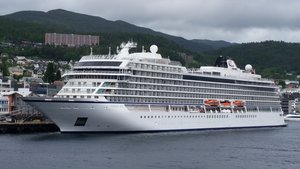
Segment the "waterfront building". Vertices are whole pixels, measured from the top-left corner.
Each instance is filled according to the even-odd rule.
[[[9,113],[8,108],[9,107],[8,104],[8,97],[6,97],[0,96],[0,115],[7,114]]]
[[[83,46],[88,45],[86,46],[98,45],[99,43],[99,36],[85,35],[73,34],[69,34],[51,33],[46,33],[45,36],[45,44],[54,45],[65,45],[69,47]]]

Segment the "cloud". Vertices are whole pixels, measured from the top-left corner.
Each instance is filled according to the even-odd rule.
[[[264,41],[262,40],[280,40],[296,42],[300,42],[300,10],[298,9],[300,5],[300,1],[296,0],[252,0],[250,1],[236,0],[153,0],[149,1],[145,0],[112,0],[108,1],[104,0],[53,0],[49,1],[31,0],[25,0],[21,1],[13,0],[0,2],[0,15],[22,10],[39,10],[46,11],[59,8],[102,17],[111,20],[123,20],[127,22],[173,35],[182,36],[188,39],[202,39],[225,40],[233,42]]]

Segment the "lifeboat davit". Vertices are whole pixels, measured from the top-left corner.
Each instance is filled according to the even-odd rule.
[[[228,100],[223,100],[225,101],[221,101],[220,103],[222,107],[230,107],[231,106],[231,102]]]
[[[244,107],[245,103],[246,102],[239,100],[237,100],[232,103],[237,107]]]
[[[219,106],[220,104],[220,102],[218,100],[210,99],[205,101],[205,105],[212,106]]]

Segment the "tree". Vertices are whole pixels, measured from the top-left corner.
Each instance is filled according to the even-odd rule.
[[[13,78],[17,80],[19,83],[19,81],[23,76],[24,75],[19,75],[13,74]]]
[[[71,68],[69,64],[64,64],[66,65],[61,65],[61,69],[64,71],[72,69]]]
[[[47,66],[46,72],[45,73],[43,77],[44,82],[52,83],[55,79],[55,71],[54,64],[51,62],[49,62]]]
[[[281,85],[283,89],[284,88],[286,87],[285,81],[283,80],[279,80],[278,85]]]
[[[61,79],[61,74],[60,70],[57,70],[55,76],[55,80],[61,80],[62,78]]]
[[[29,71],[27,70],[24,70],[23,73],[23,77],[31,77],[32,75],[33,74]]]
[[[4,76],[9,76],[10,75],[7,64],[6,63],[2,63],[4,64],[1,64],[0,68],[3,75]]]

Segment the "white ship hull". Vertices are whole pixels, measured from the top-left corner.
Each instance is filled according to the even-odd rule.
[[[284,119],[287,121],[300,121],[300,114],[286,114],[288,115],[284,116]]]
[[[244,128],[265,127],[274,127],[285,126],[282,112],[254,112],[232,113],[205,113],[185,111],[168,111],[161,109],[157,109],[149,107],[149,109],[130,109],[124,104],[110,103],[87,101],[66,101],[38,99],[23,99],[35,107],[56,123],[62,132],[125,132],[148,131],[159,131],[182,130],[220,129]],[[85,120],[84,124],[76,125],[78,118],[86,119]]]
[[[150,48],[150,52],[145,51],[133,53],[129,53],[130,49],[136,47],[137,43],[130,42],[121,44],[117,55],[93,55],[83,56],[70,72],[65,73],[64,77],[67,82],[54,98],[25,98],[24,100],[38,109],[56,123],[62,132],[122,132],[186,130],[244,128],[285,126],[278,93],[278,88],[273,81],[261,78],[261,75],[257,75],[249,64],[245,66],[245,70],[239,69],[233,60],[222,56],[218,57],[214,66],[203,66],[199,68],[188,69],[179,63],[163,57],[157,53],[158,49],[154,44]]]

